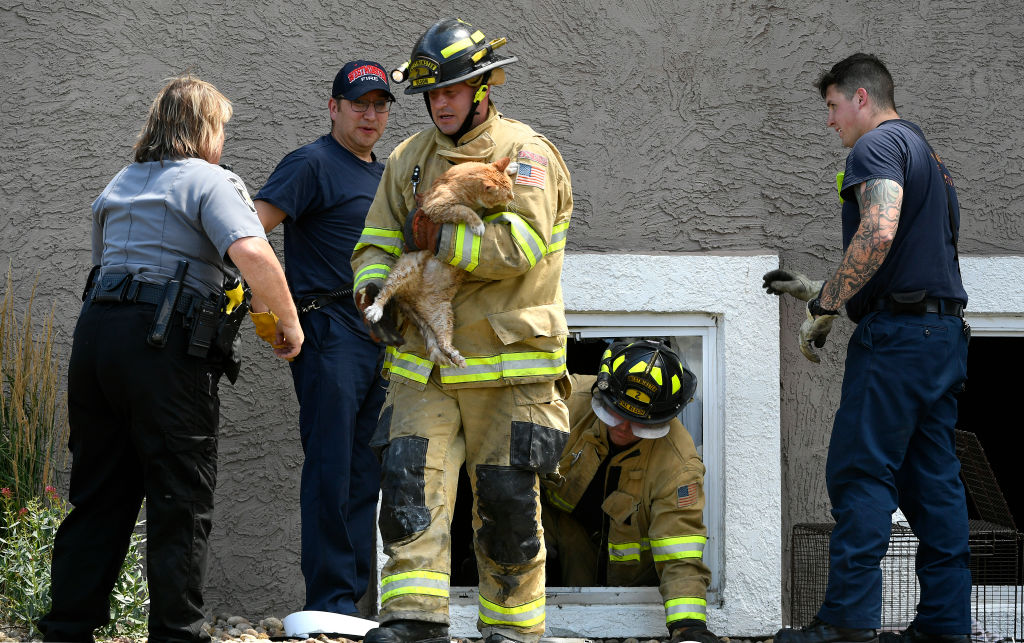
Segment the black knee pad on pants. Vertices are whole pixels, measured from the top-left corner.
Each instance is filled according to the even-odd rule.
[[[476,472],[477,511],[482,524],[477,533],[477,543],[486,557],[498,564],[520,564],[532,560],[539,553],[540,541],[537,535],[536,506],[538,498],[535,488],[537,474],[532,471],[507,466],[489,465],[477,465]]]
[[[425,493],[424,472],[428,443],[425,437],[405,436],[393,439],[383,452],[382,465],[382,497],[379,524],[382,540],[387,543],[398,541],[426,529],[430,524],[430,511],[425,505]]]
[[[556,470],[562,452],[568,440],[569,433],[530,422],[512,421],[511,426],[510,464],[543,474],[552,473]]]

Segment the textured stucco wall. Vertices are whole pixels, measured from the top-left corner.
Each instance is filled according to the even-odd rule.
[[[130,156],[130,145],[163,78],[189,68],[213,82],[236,103],[224,156],[255,192],[284,153],[327,130],[326,96],[332,75],[343,60],[366,56],[391,66],[405,58],[415,38],[436,16],[457,15],[482,28],[488,37],[509,36],[507,51],[521,57],[495,98],[504,112],[534,125],[558,145],[572,171],[576,209],[567,252],[681,252],[749,251],[780,256],[780,263],[821,277],[838,263],[840,239],[833,179],[845,158],[811,84],[825,66],[856,50],[874,51],[892,64],[901,114],[920,123],[955,175],[963,206],[962,253],[1024,255],[1024,221],[1017,196],[1024,185],[1021,144],[1014,108],[1024,96],[1024,29],[1017,2],[946,0],[817,2],[813,0],[687,3],[524,2],[499,4],[444,2],[430,5],[300,1],[90,0],[18,3],[0,2],[0,264],[11,263],[18,294],[25,297],[38,274],[40,302],[54,306],[65,361],[89,258],[89,204]],[[210,609],[283,614],[301,607],[302,588],[298,565],[297,487],[300,462],[294,397],[286,367],[250,340],[241,380],[223,388],[220,479],[208,594]],[[824,454],[840,384],[842,352],[850,327],[839,324],[818,367],[803,360],[795,346],[798,306],[781,303],[781,445],[784,558],[791,523],[828,517],[823,478]],[[408,133],[427,124],[420,98],[401,99],[378,150],[384,155]],[[708,288],[696,278],[690,288]]]

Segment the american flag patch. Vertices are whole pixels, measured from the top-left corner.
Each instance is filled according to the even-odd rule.
[[[693,505],[697,501],[698,493],[698,487],[697,483],[692,483],[677,488],[677,507],[682,508]]]
[[[520,158],[532,161],[542,166],[548,166],[548,161],[545,156],[526,150],[520,150],[518,156]]]
[[[543,189],[545,186],[546,168],[541,167],[522,162],[518,164],[518,171],[515,184],[534,186]]]

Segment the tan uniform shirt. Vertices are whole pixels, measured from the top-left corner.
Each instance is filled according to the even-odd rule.
[[[433,126],[403,141],[390,156],[352,260],[355,292],[375,281],[382,284],[402,251],[404,218],[416,207],[411,180],[414,168],[419,165],[422,177],[417,191],[423,194],[450,165],[465,161],[492,162],[506,156],[518,164],[512,204],[483,214],[486,230],[482,236],[475,235],[463,224],[444,224],[436,258],[470,273],[453,300],[455,324],[453,344],[467,360],[467,367],[441,367],[440,380],[443,388],[478,387],[556,380],[564,375],[566,326],[560,280],[566,235],[573,205],[569,173],[555,145],[523,123],[502,117],[491,104],[486,120],[463,136],[457,146]],[[405,324],[405,345],[388,349],[384,376],[423,389],[434,365],[426,357],[423,339],[412,324]]]

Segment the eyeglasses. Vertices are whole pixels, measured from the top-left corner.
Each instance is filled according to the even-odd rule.
[[[360,100],[348,101],[350,104],[353,111],[357,113],[365,113],[372,103],[375,113],[389,113],[392,101],[389,98],[377,101],[370,102]]]

